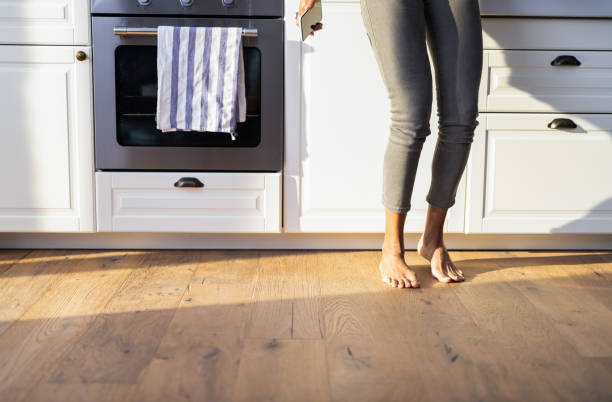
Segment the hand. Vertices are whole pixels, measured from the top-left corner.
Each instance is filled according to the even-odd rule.
[[[296,22],[296,26],[299,27],[299,19],[298,17],[302,15],[313,7],[315,3],[321,1],[319,0],[300,0],[300,3],[298,11],[297,11],[295,16]],[[314,31],[322,30],[323,26],[324,25],[320,22],[310,27],[314,30],[310,34],[310,36],[314,36]]]

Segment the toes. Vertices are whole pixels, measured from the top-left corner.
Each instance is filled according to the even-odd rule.
[[[463,271],[457,268],[455,268],[455,269],[457,273],[461,279],[462,280],[466,279],[465,278]]]
[[[456,282],[460,280],[458,275],[457,275],[449,264],[446,269],[446,273],[448,277],[449,277],[454,281]]]
[[[415,274],[412,272],[408,272],[406,275],[406,276],[405,280],[407,284],[410,284],[410,287],[416,288],[420,287],[420,285],[417,279]]]
[[[463,281],[464,280],[463,275],[459,274],[459,271],[452,262],[449,264],[448,271],[449,275],[454,281],[459,282]]]
[[[446,283],[447,283],[451,282],[451,278],[447,276],[443,273],[437,268],[433,269],[432,270],[432,275],[441,282]]]
[[[393,287],[397,288],[399,286],[398,281],[398,280],[394,278],[394,279],[391,280],[391,283]]]

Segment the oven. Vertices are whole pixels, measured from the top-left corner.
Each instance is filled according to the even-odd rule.
[[[93,53],[95,163],[96,170],[165,171],[281,171],[283,162],[284,72],[283,19],[283,0],[92,0],[92,31]],[[247,120],[237,124],[237,135],[234,141],[228,133],[185,131],[163,133],[156,129],[155,119],[157,96],[157,27],[162,25],[181,26],[243,26],[243,46],[247,108]]]

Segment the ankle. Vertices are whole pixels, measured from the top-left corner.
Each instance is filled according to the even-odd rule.
[[[442,233],[424,233],[422,237],[422,243],[428,247],[440,247],[444,245]]]
[[[382,248],[382,252],[383,256],[390,256],[403,257],[404,255],[404,250],[399,245],[391,244],[390,245],[384,244]]]

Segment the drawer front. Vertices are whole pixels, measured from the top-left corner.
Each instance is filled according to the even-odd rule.
[[[483,45],[485,49],[518,49],[595,50],[612,50],[612,19],[602,18],[585,18],[581,19],[571,18],[526,18],[482,17]],[[578,0],[576,4],[582,4]]]
[[[86,45],[90,45],[89,24],[89,0],[0,0],[0,44]]]
[[[488,51],[488,87],[486,91],[486,112],[535,112],[612,113],[612,52],[580,51]],[[562,65],[550,65],[554,62]]]
[[[98,231],[134,232],[280,232],[280,190],[281,173],[168,173],[146,172],[141,173],[121,172],[96,172]],[[178,182],[193,183],[198,180],[203,187],[176,187]]]
[[[532,16],[565,17],[612,17],[612,2],[608,1],[596,0],[562,1],[556,0],[539,0],[535,1],[531,0],[479,0],[481,15],[486,16]]]
[[[469,232],[508,233],[612,233],[612,115],[503,114],[487,114],[486,119],[487,137],[475,140],[474,153],[469,176],[470,183]],[[578,126],[574,129],[554,129],[546,127],[549,122],[559,118],[570,119]]]

